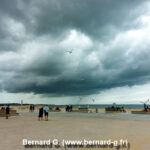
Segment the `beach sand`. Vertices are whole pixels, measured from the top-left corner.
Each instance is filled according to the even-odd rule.
[[[30,113],[26,112],[22,113],[18,116],[11,117],[7,120],[3,117],[0,118],[0,149],[5,150],[15,150],[36,149],[34,148],[25,148],[22,144],[22,139],[35,140],[59,139],[60,143],[63,139],[68,140],[84,140],[82,139],[91,140],[110,140],[108,139],[114,140],[127,139],[130,144],[130,150],[150,150],[150,121],[144,120],[143,121],[139,120],[133,120],[113,118],[106,118],[100,115],[93,116],[92,113],[88,117],[85,112],[81,115],[78,113],[49,113],[49,121],[38,121],[37,113]],[[65,148],[68,149],[77,149],[75,150],[84,149],[97,149],[95,148]],[[112,150],[117,148],[97,148],[99,149]],[[47,149],[56,149],[54,148],[36,148],[40,150]],[[125,150],[128,148],[119,148]],[[58,149],[66,149],[62,147]]]

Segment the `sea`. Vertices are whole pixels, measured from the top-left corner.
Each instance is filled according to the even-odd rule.
[[[115,106],[116,107],[124,107],[124,109],[142,109],[144,108],[144,104],[117,104],[113,103],[115,104],[69,104],[67,105],[72,105],[73,108],[89,108],[93,109],[100,108],[105,109],[103,108]],[[60,108],[65,108],[67,104],[63,105],[48,104],[50,108],[54,108],[58,106]],[[3,104],[5,103],[0,103],[0,106],[4,106],[5,104],[5,106],[9,104],[11,106],[18,106],[22,105],[18,103],[9,103]],[[33,104],[36,105],[46,105],[44,104]],[[32,104],[22,104],[24,105],[34,105]],[[146,105],[150,107],[150,105],[149,106],[148,104]]]
[[[80,104],[76,105],[72,105],[73,108],[92,108],[90,109],[103,108],[101,109],[108,107],[114,106],[117,107],[124,107],[126,109],[143,109],[144,105],[142,104],[112,104],[114,105],[110,104]],[[50,107],[54,107],[59,106],[57,107],[63,108],[67,106],[65,105],[49,105]]]

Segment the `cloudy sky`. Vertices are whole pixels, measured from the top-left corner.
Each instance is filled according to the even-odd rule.
[[[0,88],[0,102],[20,102],[22,98],[27,103],[72,104],[85,103],[93,103],[92,99],[95,99],[95,104],[108,103],[139,103],[139,101],[150,98],[150,1],[146,0],[69,0],[1,0],[0,3]]]

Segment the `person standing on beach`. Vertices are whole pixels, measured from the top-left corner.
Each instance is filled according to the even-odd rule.
[[[33,113],[35,108],[33,104],[32,106],[32,112],[33,110]]]
[[[39,108],[39,115],[38,118],[39,116],[39,121],[42,120],[43,120],[43,106]]]
[[[9,104],[6,108],[6,119],[8,119],[10,112]]]
[[[45,121],[48,121],[48,116],[49,108],[47,104],[46,106],[44,106],[43,110],[44,108],[45,117]]]

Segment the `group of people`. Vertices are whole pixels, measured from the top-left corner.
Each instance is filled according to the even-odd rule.
[[[60,109],[57,105],[55,108],[56,111],[60,111]]]
[[[34,112],[34,108],[35,110],[34,106],[35,105],[30,105],[30,112]]]
[[[127,111],[123,108],[125,107],[114,106],[109,107],[105,108],[106,111],[114,111],[125,112]]]
[[[72,110],[72,105],[67,105],[66,108],[66,112],[71,112]]]
[[[5,114],[7,120],[10,114],[10,108],[8,104],[6,108],[5,107],[1,107],[1,110],[5,110]]]
[[[43,113],[45,116],[45,121],[48,121],[48,117],[49,109],[48,105],[44,106],[45,107],[41,106],[39,109],[39,117],[38,115],[39,121],[42,120],[43,120]]]
[[[43,113],[45,117],[45,121],[48,121],[48,114],[50,109],[49,109],[48,105],[43,106],[45,107],[41,106],[39,109],[39,113],[38,117],[39,121],[42,120],[43,120]],[[6,108],[4,107],[1,108],[1,110],[5,110],[6,114],[6,118],[7,120],[10,114],[10,108],[8,104]],[[66,107],[66,111],[69,112],[73,111],[72,110],[72,105],[67,105]],[[29,110],[31,112],[35,111],[34,110],[34,105],[30,105]],[[56,107],[55,110],[60,110],[59,107]]]
[[[45,105],[43,108],[43,106],[39,108],[39,115],[38,116],[39,120],[43,120],[43,113],[45,116],[45,120],[48,121],[48,117],[49,109],[48,105]],[[5,110],[6,118],[7,120],[10,114],[10,108],[8,104],[6,108],[4,107],[1,108],[1,110]],[[34,111],[34,105],[32,105],[31,104],[30,109],[31,112]],[[31,108],[31,106],[32,106],[32,107]]]
[[[144,103],[144,111],[146,112],[150,112],[150,109],[146,103]]]

